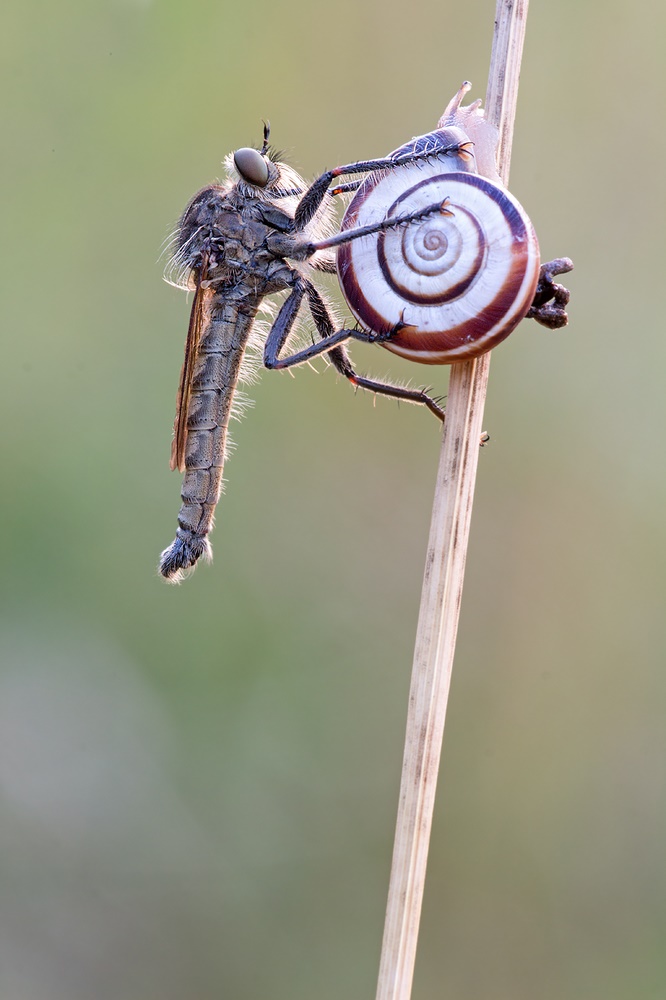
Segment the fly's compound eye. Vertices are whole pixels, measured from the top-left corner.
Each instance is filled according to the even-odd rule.
[[[263,156],[255,148],[241,148],[234,153],[234,163],[237,170],[244,180],[254,185],[261,187],[265,187],[268,182],[269,176],[269,171],[268,166]]]

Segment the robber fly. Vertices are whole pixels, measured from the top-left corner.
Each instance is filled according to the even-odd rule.
[[[433,150],[413,150],[381,159],[353,163],[327,171],[309,185],[268,146],[269,128],[266,124],[262,149],[242,148],[227,157],[228,180],[205,187],[192,198],[178,224],[171,269],[185,276],[184,284],[194,292],[178,395],[170,468],[184,472],[177,532],[174,541],[161,555],[159,570],[167,580],[178,583],[200,558],[211,558],[209,535],[220,494],[227,447],[227,433],[234,397],[258,311],[266,296],[285,290],[289,292],[264,343],[263,362],[268,369],[285,369],[325,352],[333,367],[357,387],[425,405],[442,421],[445,415],[437,400],[422,391],[375,381],[357,374],[342,343],[351,338],[373,343],[387,339],[393,331],[380,334],[354,329],[337,330],[324,300],[310,278],[315,271],[333,272],[336,266],[330,249],[357,238],[414,222],[445,209],[442,202],[413,213],[330,235],[330,195],[357,188],[361,181],[348,182],[332,190],[330,186],[337,177],[390,169],[415,160],[433,158]],[[305,298],[321,340],[290,355],[280,356]],[[460,144],[437,149],[436,156],[461,154]]]

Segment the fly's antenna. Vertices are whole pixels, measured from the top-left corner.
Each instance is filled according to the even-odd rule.
[[[263,121],[263,145],[260,151],[262,155],[266,155],[268,151],[269,146],[270,128],[270,121]]]

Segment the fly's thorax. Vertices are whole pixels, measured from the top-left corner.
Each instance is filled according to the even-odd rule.
[[[233,219],[234,211],[229,198],[229,185],[211,184],[202,189],[190,200],[179,221],[176,233],[175,248],[165,272],[166,281],[189,290],[197,286],[192,274],[201,267],[205,255],[210,253],[215,233],[219,232],[220,220],[225,218],[229,229],[236,228],[239,234],[242,228],[240,217]]]
[[[212,184],[202,189],[191,199],[180,218],[178,230],[178,251],[184,251],[190,244],[195,243],[198,247],[209,233],[217,228],[220,217],[229,207],[229,189],[224,185]]]
[[[256,302],[264,296],[284,289],[290,284],[291,268],[285,261],[282,255],[276,255],[271,245],[271,238],[274,231],[264,224],[248,218],[243,222],[241,234],[221,231],[209,255],[207,279],[212,286],[219,286],[220,293],[224,299],[245,299]]]
[[[259,215],[254,202],[243,203],[234,189],[230,190],[218,185],[212,185],[201,190],[192,200],[184,212],[179,226],[176,251],[167,270],[178,279],[172,283],[191,288],[195,288],[205,261],[206,280],[212,284],[237,283],[249,279],[266,265],[261,263],[262,250],[266,251],[267,239],[270,231]],[[269,259],[269,255],[265,252],[264,259]]]
[[[177,231],[175,251],[165,271],[166,280],[179,287],[195,290],[205,271],[205,281],[213,285],[226,285],[249,296],[271,294],[290,286],[290,271],[283,261],[291,256],[292,240],[318,242],[330,236],[334,230],[332,200],[328,199],[303,231],[297,234],[291,231],[296,209],[307,188],[306,182],[293,168],[279,160],[273,160],[256,150],[247,149],[228,156],[226,162],[229,176],[225,182],[212,184],[201,189],[190,201],[181,217]],[[247,174],[240,173],[234,157],[241,155],[240,164]],[[251,182],[250,174],[256,177],[256,183]],[[258,169],[264,163],[267,172]],[[266,183],[261,182],[266,173]]]

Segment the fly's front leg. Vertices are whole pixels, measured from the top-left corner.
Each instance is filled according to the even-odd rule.
[[[296,231],[302,231],[315,215],[333,180],[340,177],[356,173],[370,173],[382,170],[390,170],[405,164],[421,161],[427,161],[439,156],[466,152],[467,142],[418,152],[406,153],[400,156],[361,161],[332,169],[322,174],[310,187],[303,196],[296,210],[294,221]]]
[[[332,197],[338,196],[338,195],[355,191],[360,187],[363,182],[363,179],[356,180],[339,185],[332,189],[329,189],[328,194]]]

